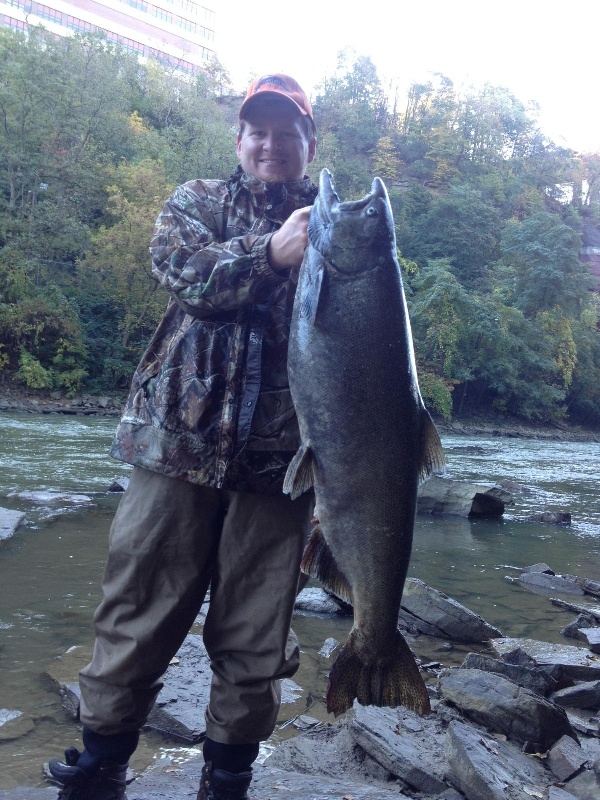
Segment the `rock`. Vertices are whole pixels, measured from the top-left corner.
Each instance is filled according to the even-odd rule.
[[[440,680],[440,690],[445,701],[460,710],[466,717],[527,747],[529,751],[545,752],[564,734],[578,740],[563,709],[502,677],[479,670],[455,669],[447,670]]]
[[[526,573],[546,573],[551,575],[555,574],[549,565],[543,562],[529,566],[522,572]]]
[[[0,742],[4,742],[17,739],[31,732],[35,726],[32,718],[18,710],[0,709]]]
[[[553,693],[549,698],[554,702],[563,707],[586,709],[596,711],[600,710],[600,680],[595,681],[579,683],[573,686],[562,689]]]
[[[420,717],[406,709],[396,709],[364,707],[355,702],[353,719],[350,726],[350,732],[357,744],[375,760],[413,790],[431,795],[438,795],[447,788],[443,778],[445,760],[444,756],[442,731],[440,721],[435,718]],[[417,730],[413,730],[416,722]]]
[[[593,770],[584,770],[573,778],[569,780],[565,787],[569,794],[580,800],[598,800],[600,797],[600,780]]]
[[[586,603],[580,604],[569,602],[559,598],[550,598],[550,603],[563,609],[571,611],[578,614],[583,614],[591,616],[594,620],[596,624],[600,625],[600,606],[591,605]]]
[[[126,491],[129,483],[129,478],[124,476],[116,476],[113,480],[109,486],[107,492],[117,493]]]
[[[578,744],[570,736],[563,736],[549,751],[547,757],[547,762],[548,766],[556,777],[561,781],[566,781],[578,772],[578,771],[587,760],[586,755]]]
[[[520,575],[518,578],[519,583],[528,588],[545,592],[557,592],[565,594],[584,595],[579,578],[573,575],[557,575],[553,573],[539,572],[527,572]]]
[[[580,638],[586,641],[592,653],[600,654],[600,627],[594,626],[593,627],[581,628],[579,630]]]
[[[597,597],[600,597],[600,582],[587,579],[583,579],[582,587],[586,593],[590,594]]]
[[[63,504],[65,503],[74,505],[87,504],[92,503],[92,499],[87,495],[64,492],[40,491],[23,491],[21,492],[13,492],[6,496],[13,498],[17,498],[39,504]]]
[[[514,665],[498,659],[494,659],[485,655],[469,652],[460,668],[481,670],[502,675],[513,682],[542,696],[548,695],[556,686],[556,681],[540,668],[533,668],[523,665]]]
[[[250,800],[293,800],[297,798],[317,798],[321,800],[341,800],[345,798],[356,800],[407,800],[406,795],[401,794],[396,786],[390,787],[383,784],[373,785],[356,780],[334,761],[331,766],[336,769],[335,777],[321,774],[305,774],[272,766],[270,757],[265,764],[256,763],[253,768],[253,778],[249,793]],[[196,797],[203,760],[199,756],[182,764],[174,763],[168,758],[162,758],[127,788],[127,800],[192,800]]]
[[[8,539],[13,535],[25,517],[24,513],[20,511],[7,509],[0,507],[0,540]]]
[[[562,788],[552,784],[549,788],[548,800],[578,800],[574,795]]]
[[[547,780],[545,771],[540,763],[522,754],[515,746],[484,734],[471,726],[458,721],[454,721],[449,724],[446,753],[450,769],[449,779],[464,795],[469,800],[530,800],[544,797]]]
[[[546,524],[565,525],[570,525],[572,520],[570,512],[551,512],[547,511],[541,513],[528,516],[527,519],[531,521],[541,522]]]
[[[513,503],[511,494],[497,484],[487,483],[471,483],[433,475],[418,488],[417,512],[425,514],[447,514],[465,517],[473,516],[484,517],[500,517],[504,512],[505,506]]]
[[[575,680],[590,681],[600,678],[600,659],[596,659],[588,649],[570,645],[553,644],[525,638],[496,638],[491,641],[491,646],[499,656],[506,660],[513,651],[520,651],[528,657],[532,664],[543,669],[559,681],[564,686]]]
[[[596,627],[596,620],[592,615],[586,614],[579,614],[575,620],[561,630],[561,635],[570,638],[581,638],[579,633],[582,628]]]
[[[323,589],[317,588],[305,588],[298,594],[295,605],[295,612],[301,612],[309,614],[324,614],[328,615],[340,613],[340,607]]]
[[[485,642],[492,638],[502,636],[501,632],[461,604],[429,586],[419,579],[407,578],[403,591],[399,621],[401,627],[406,627],[411,633],[422,633],[433,636],[471,643]]]

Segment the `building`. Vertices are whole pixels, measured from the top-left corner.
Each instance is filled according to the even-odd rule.
[[[154,58],[187,74],[195,74],[215,56],[215,12],[195,0],[47,0],[43,3],[32,0],[0,0],[0,25],[25,30],[28,26],[41,24],[50,31],[61,36],[100,30],[111,40],[119,43],[142,58]]]

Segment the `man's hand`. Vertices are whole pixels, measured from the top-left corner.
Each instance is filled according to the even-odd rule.
[[[308,235],[307,231],[309,218],[312,206],[307,206],[294,211],[279,230],[274,233],[270,240],[267,252],[269,263],[273,270],[278,271],[301,266],[305,250],[308,243]]]

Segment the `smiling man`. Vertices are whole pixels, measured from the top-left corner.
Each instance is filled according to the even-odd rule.
[[[287,381],[287,346],[297,274],[307,242],[307,223],[316,188],[304,174],[315,153],[316,139],[311,106],[301,87],[290,76],[275,74],[255,79],[242,103],[237,148],[240,165],[229,180],[193,180],[177,188],[158,217],[151,247],[154,277],[170,292],[171,301],[137,369],[111,452],[113,456],[134,465],[130,482],[113,521],[101,603],[94,618],[96,640],[92,662],[80,672],[83,751],[67,747],[64,761],[52,759],[49,770],[63,785],[58,797],[67,800],[123,800],[127,763],[162,685],[161,677],[195,621],[210,584],[210,604],[203,632],[213,675],[206,717],[205,761],[197,800],[245,800],[259,746],[273,732],[280,704],[280,681],[298,669],[300,648],[290,627],[299,574],[300,559],[313,508],[310,494],[293,501],[281,491],[286,468],[299,445],[298,425]]]

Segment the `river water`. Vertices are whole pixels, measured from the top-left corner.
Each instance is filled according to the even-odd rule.
[[[91,617],[98,602],[108,531],[119,497],[106,491],[114,477],[127,475],[130,468],[109,458],[107,452],[115,425],[115,419],[1,413],[0,418],[0,506],[26,511],[26,520],[13,537],[0,543],[0,712],[20,710],[30,729],[17,739],[3,740],[0,725],[0,788],[43,785],[41,762],[60,754],[65,746],[79,741],[79,729],[63,712],[58,694],[45,675],[45,668],[73,646],[92,647]],[[551,605],[548,596],[530,592],[505,579],[518,573],[514,569],[543,561],[555,570],[600,581],[600,445],[595,442],[553,442],[538,440],[455,436],[443,438],[449,477],[490,482],[509,481],[515,486],[514,501],[500,521],[418,516],[409,575],[421,579],[472,609],[508,636],[525,636],[564,643],[559,631],[575,616]],[[343,640],[351,624],[348,618],[333,619],[298,616],[293,623],[303,650],[302,666],[295,680],[309,693],[316,699],[309,715],[329,719],[322,705],[326,677],[317,653],[328,636]],[[421,636],[415,648],[419,656],[458,664],[469,649]],[[142,769],[159,752],[174,748],[151,733],[145,736],[132,765]],[[77,493],[88,497],[80,504],[35,502],[21,493],[43,491]],[[570,510],[573,520],[568,528],[527,521],[528,515],[545,510]],[[275,734],[280,737],[290,734],[292,725]]]

